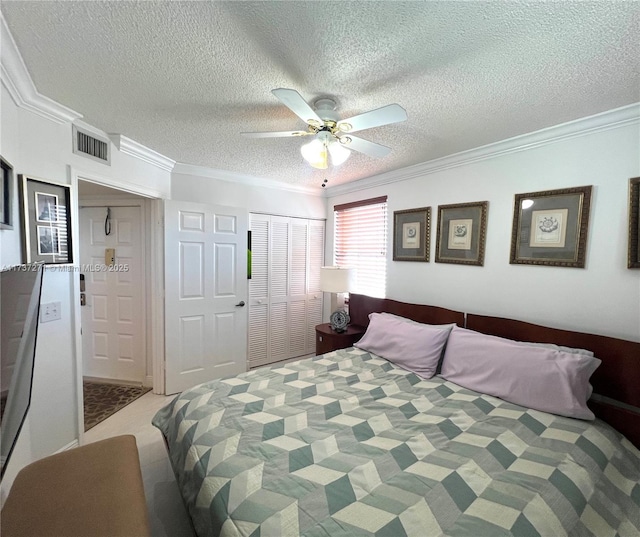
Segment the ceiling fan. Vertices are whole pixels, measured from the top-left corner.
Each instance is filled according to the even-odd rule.
[[[406,111],[398,104],[392,104],[342,120],[337,116],[335,100],[328,98],[321,98],[315,101],[313,109],[296,90],[283,88],[271,90],[275,96],[307,124],[306,130],[263,132],[242,132],[243,136],[254,138],[265,138],[303,136],[313,136],[313,140],[301,147],[302,156],[312,166],[319,169],[327,169],[330,160],[333,165],[340,165],[350,156],[350,149],[371,157],[380,158],[390,154],[391,148],[352,135],[353,132],[403,121],[407,119]]]

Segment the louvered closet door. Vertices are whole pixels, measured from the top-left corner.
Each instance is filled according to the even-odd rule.
[[[291,357],[289,350],[289,337],[290,331],[288,311],[289,286],[290,232],[288,218],[271,216],[270,240],[269,247],[270,253],[269,274],[268,278],[269,284],[269,355],[270,361],[277,361]]]
[[[291,253],[290,266],[289,313],[290,324],[289,343],[290,356],[300,356],[306,354],[307,299],[308,235],[308,221],[300,219],[291,219]]]
[[[323,310],[323,294],[320,289],[320,269],[324,263],[325,227],[325,221],[310,220],[308,227],[307,299],[306,340],[305,352],[315,354],[315,327],[322,322]]]
[[[315,326],[322,321],[322,294],[319,289],[319,276],[324,256],[324,221],[320,221],[264,215],[251,214],[252,242],[252,279],[250,283],[249,322],[249,358],[250,368],[315,352]]]
[[[268,277],[270,217],[263,215],[251,215],[251,247],[252,275],[249,285],[249,318],[248,341],[248,355],[249,367],[264,364],[268,353],[269,284]]]

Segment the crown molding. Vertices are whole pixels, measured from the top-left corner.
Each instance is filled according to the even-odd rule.
[[[22,58],[4,17],[0,14],[0,72],[2,83],[6,88],[17,106],[59,124],[69,123],[83,116],[79,113],[58,103],[51,99],[40,94],[37,90]]]
[[[71,183],[77,185],[77,181],[81,180],[96,184],[121,191],[127,194],[132,194],[148,198],[166,199],[170,198],[169,192],[165,192],[152,188],[130,182],[126,180],[122,180],[88,171],[76,167],[68,166],[68,173]]]
[[[110,138],[107,133],[87,123],[80,119],[78,119],[73,121],[73,124],[77,127],[91,134],[97,138],[103,139],[105,142],[109,142]]]
[[[109,134],[108,136],[121,153],[126,154],[155,166],[165,171],[171,172],[174,168],[176,161],[169,158],[121,134]]]
[[[319,191],[313,187],[285,183],[269,179],[256,177],[251,175],[199,166],[182,163],[177,163],[173,170],[173,174],[181,174],[205,177],[244,185],[288,191],[307,194],[322,197],[323,192]]]
[[[331,197],[374,187],[421,177],[445,170],[470,164],[481,161],[554,143],[576,137],[587,135],[633,124],[640,124],[640,103],[635,103],[630,105],[536,131],[444,157],[348,183],[326,188],[325,197]]]

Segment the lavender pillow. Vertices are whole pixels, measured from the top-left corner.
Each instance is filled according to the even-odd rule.
[[[579,354],[588,356],[593,357],[594,355],[593,351],[588,350],[584,349],[575,348],[559,345],[548,343],[519,342],[518,343],[526,345],[534,346],[543,347],[556,350],[572,354]]]
[[[382,357],[424,378],[430,378],[434,376],[441,354],[450,332],[449,326],[444,328],[413,322],[407,322],[407,319],[375,313],[369,315],[370,323],[364,335],[354,346]]]
[[[593,421],[594,415],[586,404],[593,390],[588,379],[601,363],[599,359],[582,354],[569,353],[554,349],[533,346],[456,327],[452,331],[448,340],[441,372],[442,377],[466,388],[491,395],[519,405],[555,414]]]
[[[446,328],[450,331],[454,326],[458,326],[454,323],[445,324],[439,325],[434,325],[423,323],[407,318],[394,314],[386,312],[379,313],[373,313],[368,315],[371,320],[371,315],[380,315],[386,317],[393,318],[404,322],[440,328]]]

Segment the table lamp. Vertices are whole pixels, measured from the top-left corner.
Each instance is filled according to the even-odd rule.
[[[331,307],[332,313],[330,319],[330,324],[332,329],[337,332],[344,332],[350,320],[347,312],[345,309],[345,299],[344,294],[348,292],[352,289],[355,276],[355,270],[351,268],[340,267],[336,266],[321,267],[320,280],[320,289],[324,292],[331,293]]]

